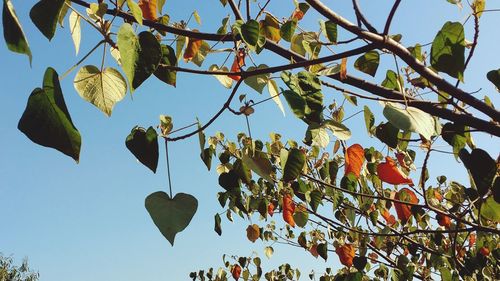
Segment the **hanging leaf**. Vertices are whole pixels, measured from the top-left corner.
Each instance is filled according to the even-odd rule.
[[[52,68],[47,68],[44,76],[42,89],[38,88],[34,89],[28,100],[27,106],[18,124],[18,129],[26,135],[32,141],[40,145],[53,148],[71,157],[78,163],[79,159],[81,143],[81,136],[72,121],[64,100],[63,94],[59,82],[59,78],[57,72]]]
[[[194,38],[187,38],[188,41],[186,49],[185,49],[183,57],[186,62],[192,61],[194,57],[195,57],[199,50],[203,42],[203,40]],[[195,29],[192,31],[197,32],[199,31]]]
[[[280,30],[280,35],[285,41],[290,42],[291,42],[293,36],[294,36],[297,25],[297,20],[295,19],[294,19],[286,21],[281,27]]]
[[[500,223],[500,204],[492,197],[494,196],[489,196],[485,201],[481,208],[481,216],[496,223]]]
[[[399,221],[400,219],[402,223],[403,224],[407,224],[406,223],[412,214],[411,207],[411,205],[395,202],[394,204]],[[397,200],[407,202],[414,204],[417,204],[419,201],[415,193],[411,190],[407,188],[402,189],[396,193],[395,198]]]
[[[339,257],[340,261],[343,265],[348,267],[350,268],[353,264],[353,258],[354,260],[356,250],[352,244],[344,244],[344,245],[337,247],[335,251]]]
[[[241,36],[244,42],[251,47],[256,47],[259,40],[260,28],[259,24],[257,21],[253,20],[249,20],[241,25]]]
[[[438,71],[446,73],[452,77],[456,78],[463,82],[463,76],[465,56],[464,54],[465,49],[464,26],[459,22],[451,22],[447,21],[437,34],[432,44],[431,51],[431,66]]]
[[[248,240],[252,242],[253,244],[260,236],[260,229],[258,225],[254,224],[250,225],[246,228],[247,236]]]
[[[266,180],[271,183],[275,182],[271,176],[273,174],[274,174],[272,165],[268,158],[266,154],[260,151],[255,151],[254,155],[252,156],[243,153],[242,160],[247,167]]]
[[[496,69],[498,70],[492,70],[487,73],[487,79],[494,84],[498,92],[499,90],[500,92],[500,69]]]
[[[242,68],[245,64],[245,58],[246,54],[244,49],[239,49],[234,59],[233,63],[231,67],[231,72],[240,72],[242,71],[241,66]],[[230,76],[227,76],[236,81],[238,81],[242,78],[241,77],[240,75],[228,75]]]
[[[339,77],[340,75],[340,80],[344,80],[347,79],[347,58],[342,58],[340,68]]]
[[[135,34],[133,28],[130,24],[125,23],[119,29],[117,37],[118,38],[117,43],[120,53],[122,63],[122,67],[129,82],[131,92],[133,92],[150,76],[155,72],[162,58],[162,48],[155,36],[151,32],[147,31],[141,32],[138,37]]]
[[[309,218],[309,215],[304,204],[303,203],[299,203],[297,206],[295,211],[293,215],[293,218],[297,226],[303,228],[306,226]]]
[[[127,89],[127,85],[125,80],[118,70],[111,68],[105,68],[102,72],[95,66],[89,65],[81,68],[76,75],[73,83],[76,90],[83,99],[93,104],[108,116],[111,116],[114,105],[125,97]]]
[[[200,15],[199,15],[197,11],[195,10],[193,13],[193,17],[194,17],[196,22],[198,22],[196,23],[200,25],[202,24]]]
[[[221,224],[221,218],[219,214],[216,214],[214,218],[215,221],[214,230],[220,237],[222,233]]]
[[[352,145],[346,149],[345,156],[345,175],[352,173],[358,178],[359,178],[365,158],[364,155],[364,150],[362,146],[358,144],[354,144]]]
[[[337,137],[340,140],[344,140],[342,141],[348,140],[351,136],[352,135],[350,129],[341,123],[338,122],[334,120],[325,120],[323,124],[324,127],[331,131],[333,135]]]
[[[268,214],[272,217],[274,213],[275,207],[275,206],[272,202],[268,204],[267,210]]]
[[[162,44],[161,47],[162,53],[162,57],[158,66],[154,73],[157,78],[169,85],[176,87],[176,76],[177,72],[168,68],[168,66],[177,66],[177,60],[174,49],[167,45]]]
[[[270,259],[272,256],[274,252],[274,251],[273,247],[269,246],[265,247],[264,251],[267,258]]]
[[[384,106],[383,114],[389,122],[399,129],[406,131],[417,132],[428,140],[430,140],[432,136],[436,135],[436,129],[437,125],[435,120],[432,116],[427,113],[420,110],[414,107],[409,106],[404,109],[398,107],[394,104],[388,103]]]
[[[157,4],[157,0],[139,0],[138,5],[142,11],[142,15],[145,19],[155,21],[157,18],[157,13],[158,9]]]
[[[268,14],[266,14],[265,19],[259,22],[261,30],[263,31],[266,38],[272,41],[277,42],[281,39],[279,21],[272,16]]]
[[[453,152],[454,154],[456,159],[458,159],[458,155],[459,151],[465,147],[467,141],[466,138],[464,130],[465,130],[465,126],[462,126],[455,123],[446,123],[443,127],[441,132],[443,139],[453,147]]]
[[[395,225],[397,221],[396,220],[394,216],[395,215],[390,214],[390,212],[386,209],[384,208],[381,212],[382,217],[383,217],[388,225],[391,226]],[[376,220],[374,224],[376,225]]]
[[[398,135],[400,130],[390,123],[388,122],[386,123],[382,123],[377,126],[375,130],[375,134],[377,138],[387,145],[392,148],[396,148],[398,145],[399,140],[398,139]]]
[[[326,243],[321,243],[317,245],[316,250],[319,256],[320,256],[326,261],[328,257],[328,244]]]
[[[322,192],[318,190],[314,190],[310,193],[310,197],[311,201],[309,202],[311,207],[314,212],[316,212],[320,204],[322,205],[323,204],[322,200],[323,196]]]
[[[272,100],[276,103],[283,114],[285,117],[285,112],[280,98],[279,96],[278,87],[275,81],[273,80],[268,80],[268,87],[269,93],[272,98]]]
[[[64,27],[64,20],[66,16],[70,6],[71,6],[71,2],[69,0],[65,0],[65,3],[62,8],[58,18],[58,22],[60,27]]]
[[[412,179],[407,177],[406,175],[402,173],[400,169],[396,166],[396,162],[390,157],[385,157],[386,162],[378,164],[377,169],[377,174],[380,180],[387,183],[396,185],[401,184],[407,184],[410,186],[414,186]]]
[[[240,265],[236,264],[235,264],[231,270],[232,277],[237,281],[240,277],[242,269],[241,269]]]
[[[26,54],[29,58],[30,64],[31,66],[32,56],[31,51],[23,30],[15,11],[11,0],[3,0],[3,11],[2,15],[3,27],[4,38],[8,48],[11,51],[22,54]]]
[[[338,33],[337,28],[337,24],[331,21],[327,21],[325,22],[324,23],[324,31],[327,38],[330,42],[336,44],[337,42]]]
[[[364,116],[365,124],[367,131],[369,135],[372,135],[374,125],[375,121],[375,118],[369,107],[365,105],[364,108]]]
[[[295,223],[293,215],[295,211],[295,204],[289,194],[285,194],[283,197],[283,203],[282,207],[283,217],[284,221],[290,225],[290,226],[295,227]]]
[[[131,132],[127,137],[125,142],[126,146],[129,150],[141,163],[147,167],[152,171],[156,173],[159,155],[157,134],[156,130],[152,127],[150,127],[146,130],[143,128],[135,126],[131,131]]]
[[[287,182],[297,179],[302,171],[303,168],[306,161],[306,157],[304,153],[300,149],[294,148],[293,148],[289,150],[288,155],[283,171],[283,176],[282,181]]]
[[[178,193],[172,199],[165,192],[159,191],[149,195],[145,200],[145,206],[155,224],[163,235],[171,244],[173,246],[176,234],[184,230],[189,224],[197,210],[198,202],[196,198],[191,195],[183,193]]]
[[[142,9],[137,3],[132,0],[126,0],[127,5],[134,18],[139,25],[143,25],[143,13]]]
[[[467,169],[469,169],[475,184],[478,192],[480,196],[484,196],[491,189],[495,176],[497,172],[497,164],[495,160],[485,151],[481,149],[473,149],[470,154],[464,149],[460,152],[460,157]]]
[[[213,75],[223,86],[229,89],[232,87],[233,80],[227,75],[223,74],[219,75],[215,74],[216,75]],[[214,71],[229,72],[229,69],[225,66],[224,66],[221,68],[220,68],[215,64],[214,64],[209,67],[209,71]]]
[[[354,67],[358,70],[370,75],[374,77],[378,68],[379,64],[380,56],[378,52],[373,50],[368,52],[361,56],[357,58],[354,64]]]
[[[258,92],[262,94],[262,92],[265,87],[268,83],[270,75],[271,74],[267,73],[265,74],[255,75],[245,78],[244,83],[246,84]],[[260,65],[256,67],[252,66],[248,67],[247,70],[249,72],[261,69],[265,69],[269,67],[268,66],[264,64],[260,64]]]
[[[32,21],[35,25],[49,41],[52,39],[55,33],[60,13],[64,4],[65,4],[65,0],[41,0],[34,5],[30,11],[30,17]]]
[[[69,19],[69,25],[70,31],[75,48],[76,54],[77,56],[79,51],[81,39],[81,33],[80,16],[74,11],[73,10],[70,14]]]

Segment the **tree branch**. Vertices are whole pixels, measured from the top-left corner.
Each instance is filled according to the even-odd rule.
[[[390,27],[391,24],[394,16],[401,2],[401,0],[396,0],[390,12],[386,21],[386,23],[384,28],[383,35],[388,35]]]
[[[364,24],[369,31],[374,33],[378,33],[378,32],[371,24],[366,18],[362,12],[359,6],[358,0],[352,0],[353,8],[355,12],[356,16],[358,20],[359,21]]]

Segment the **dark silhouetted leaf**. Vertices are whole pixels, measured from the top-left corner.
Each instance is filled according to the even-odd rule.
[[[157,134],[156,130],[152,127],[150,127],[146,130],[140,127],[134,127],[131,132],[126,139],[126,146],[131,152],[140,162],[151,170],[155,173],[157,168],[159,154]]]

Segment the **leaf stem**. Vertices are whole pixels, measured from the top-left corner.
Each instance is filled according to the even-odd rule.
[[[102,40],[96,44],[85,56],[69,69],[64,73],[60,76],[59,80],[61,81],[70,73],[77,67],[86,59],[102,44],[106,42],[105,40]]]

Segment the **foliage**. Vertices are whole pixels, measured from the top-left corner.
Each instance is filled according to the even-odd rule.
[[[14,265],[13,257],[7,257],[0,253],[0,281],[35,281],[39,279],[39,273],[32,271],[29,267],[27,259],[24,259],[21,265],[18,266]]]
[[[170,22],[169,14],[163,14],[164,0],[128,0],[88,2],[80,0],[40,0],[30,11],[30,19],[45,37],[51,41],[69,10],[70,34],[78,54],[82,33],[82,21],[96,29],[101,41],[62,77],[79,67],[74,79],[74,86],[78,94],[110,117],[113,109],[127,94],[136,92],[146,80],[154,77],[175,88],[178,72],[214,76],[230,93],[219,111],[203,125],[199,120],[188,126],[174,129],[172,117],[161,115],[158,126],[134,127],[124,143],[137,159],[155,174],[157,168],[159,140],[164,141],[169,179],[168,143],[198,135],[201,160],[209,170],[216,165],[220,188],[217,198],[224,211],[215,215],[214,232],[223,235],[223,212],[231,222],[233,213],[245,219],[260,218],[258,223],[250,223],[246,229],[246,238],[253,243],[259,239],[269,244],[264,251],[268,258],[274,254],[273,242],[283,242],[301,248],[326,261],[335,253],[343,267],[321,273],[320,280],[428,280],[437,276],[444,280],[500,280],[497,262],[499,258],[500,188],[499,160],[474,142],[473,135],[490,134],[496,142],[500,136],[500,113],[487,95],[482,101],[461,88],[478,43],[480,20],[486,11],[484,0],[473,0],[468,8],[459,0],[446,0],[468,10],[470,21],[443,23],[441,29],[421,41],[432,40],[432,44],[417,44],[405,47],[402,34],[390,34],[393,19],[402,1],[395,0],[382,31],[378,31],[366,18],[356,0],[352,3],[357,22],[351,23],[318,0],[295,1],[286,17],[280,18],[256,1],[246,1],[246,18],[233,0],[221,0],[221,7],[231,9],[232,15],[221,20],[221,26],[210,34],[192,28],[191,21]],[[48,67],[41,88],[33,89],[18,128],[35,143],[56,149],[78,161],[82,139],[66,106],[56,70]],[[258,104],[272,100],[285,115],[281,95],[295,117],[307,125],[302,143],[292,140],[284,141],[278,132],[271,132],[269,140],[252,137],[250,131],[229,139],[222,133],[207,137],[204,132],[225,110],[248,121]],[[179,192],[174,196],[170,185],[169,195],[161,190],[145,198],[145,206],[156,226],[173,246],[176,235],[188,226],[197,209],[198,201],[191,195]],[[264,274],[259,257],[223,256],[224,268],[190,273],[192,280],[260,279],[273,280],[298,280],[302,274],[287,263]],[[4,0],[3,23],[5,41],[9,50],[32,57],[30,47],[11,0]],[[470,183],[450,181],[437,170],[428,170],[430,155],[443,151],[434,148],[442,140],[450,146],[449,161],[460,160],[469,173]],[[80,65],[102,45],[104,52],[110,52],[122,71],[106,66]],[[346,118],[346,110],[356,109],[360,100],[380,102],[384,119],[377,124],[373,108],[368,106]],[[282,65],[255,64],[265,50],[288,61]],[[253,96],[240,94],[241,85],[247,85],[260,95],[267,86],[270,96],[256,103]],[[353,132],[365,134],[385,147],[381,148],[350,140]],[[320,14],[319,31],[302,23],[312,9]],[[483,75],[499,90],[500,71],[487,69]],[[348,127],[345,121],[363,112],[365,128]],[[203,65],[206,58],[224,52],[227,58],[207,67]],[[191,16],[199,26],[202,22],[200,13],[194,10]],[[241,106],[238,110],[233,109],[232,102],[238,95]],[[332,91],[341,98],[328,105]],[[343,33],[350,33],[354,39],[340,40]],[[473,25],[473,34],[466,33],[465,24]],[[394,61],[394,67],[381,63],[388,58]],[[198,128],[188,133],[178,134],[194,126]],[[410,143],[417,143],[421,151],[415,151]],[[11,269],[11,260],[7,259],[3,266]],[[370,80],[366,81],[354,75],[368,76]],[[333,51],[339,45],[344,52]],[[378,79],[382,70],[386,78]],[[255,14],[249,7],[260,9]]]

